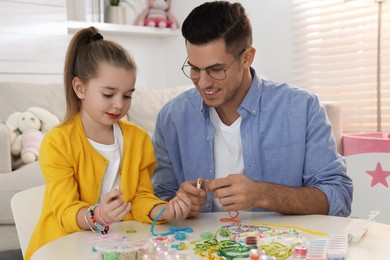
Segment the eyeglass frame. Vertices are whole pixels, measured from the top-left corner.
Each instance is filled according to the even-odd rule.
[[[185,60],[181,68],[182,71],[184,75],[188,78],[192,80],[198,80],[200,79],[201,71],[204,70],[208,76],[214,80],[221,81],[227,78],[226,72],[236,60],[238,58],[246,51],[246,48],[242,49],[239,54],[233,60],[225,69],[220,69],[220,71],[223,71],[225,76],[221,79],[216,79],[212,76],[210,74],[208,70],[212,68],[209,68],[215,65],[212,65],[203,69],[197,68],[195,68],[199,70],[199,77],[195,78],[192,78],[185,73],[184,70],[185,67],[192,67],[189,69],[192,69],[193,65],[185,63],[188,61],[188,56]]]

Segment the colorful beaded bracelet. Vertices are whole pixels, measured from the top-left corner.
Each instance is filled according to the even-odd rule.
[[[87,216],[90,211],[90,209],[93,207],[89,207],[86,211],[84,217],[85,220],[89,227],[91,231],[96,232],[91,225],[87,218]]]
[[[93,223],[98,229],[102,234],[107,234],[109,229],[109,225],[105,225],[103,226],[97,222],[94,216],[94,209],[101,204],[97,203],[89,208],[90,216],[91,219]],[[94,231],[95,233],[95,230]]]

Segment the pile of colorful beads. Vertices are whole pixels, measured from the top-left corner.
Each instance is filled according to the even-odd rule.
[[[179,253],[177,250],[183,250],[186,245],[183,241],[178,244],[172,244],[172,245],[164,243],[154,243],[147,248],[142,251],[142,258],[138,259],[140,260],[171,260],[175,259],[180,260],[190,260],[189,256],[183,253]],[[176,250],[172,249],[176,246]],[[179,248],[182,246],[184,248]]]
[[[126,237],[122,237],[118,235],[108,235],[95,237],[91,237],[89,240],[93,245],[92,250],[98,254],[98,258],[104,260],[135,260],[142,259],[143,254],[147,248],[150,244],[148,240],[130,240]]]
[[[129,244],[122,244],[118,245],[112,244],[106,244],[108,245],[95,246],[96,250],[99,255],[99,259],[108,260],[134,260],[141,259],[142,256],[138,256],[138,252],[139,248],[137,248]]]
[[[98,259],[105,260],[170,260],[174,259],[181,260],[190,260],[189,256],[179,251],[189,248],[185,242],[179,242],[178,244],[168,237],[161,237],[161,239],[154,239],[153,241],[147,240],[129,240],[125,237],[121,238],[109,239],[95,241],[94,249],[98,254]]]

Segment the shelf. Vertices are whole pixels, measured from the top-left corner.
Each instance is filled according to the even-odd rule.
[[[156,37],[162,37],[160,38],[176,36],[180,35],[180,29],[173,30],[169,28],[153,28],[144,26],[128,25],[119,24],[103,23],[92,22],[78,21],[74,21],[68,20],[67,24],[68,32],[70,33],[74,33],[82,29],[87,27],[92,26],[96,27],[100,32],[104,33],[108,33],[120,35],[131,35],[135,36]]]

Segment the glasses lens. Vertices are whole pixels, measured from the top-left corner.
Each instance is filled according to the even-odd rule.
[[[182,67],[182,70],[185,75],[186,76],[191,79],[198,79],[200,75],[200,71],[191,67],[190,65],[186,65]]]
[[[222,69],[211,69],[211,68],[206,70],[207,74],[212,78],[216,80],[224,80],[226,77],[225,71]]]
[[[201,69],[199,69],[195,68],[190,65],[184,65],[182,68],[182,70],[186,77],[187,77],[193,80],[196,80],[200,78]],[[224,69],[218,69],[209,68],[205,69],[207,74],[213,79],[216,80],[224,80],[226,77],[226,73]]]

